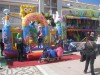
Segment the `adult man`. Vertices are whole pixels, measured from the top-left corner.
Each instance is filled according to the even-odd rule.
[[[63,40],[61,39],[61,35],[59,35],[57,41],[56,39],[56,44],[61,46],[63,49]]]
[[[17,44],[18,56],[18,60],[21,61],[23,60],[23,42],[21,37],[19,38],[18,39]]]
[[[87,73],[88,66],[90,62],[91,75],[95,75],[94,70],[94,62],[96,58],[96,48],[97,46],[95,42],[90,40],[93,40],[89,37],[88,36],[86,43],[85,42],[85,47],[86,61],[85,66],[84,73]]]
[[[4,44],[2,41],[2,38],[0,42],[1,48],[1,56],[3,56]]]

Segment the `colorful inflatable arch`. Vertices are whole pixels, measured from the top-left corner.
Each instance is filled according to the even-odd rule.
[[[42,26],[42,30],[44,38],[46,38],[43,40],[49,42],[47,41],[48,39],[49,34],[48,31],[48,25],[47,21],[44,16],[40,13],[31,13],[27,14],[23,19],[22,17],[22,21],[23,33],[23,37],[25,40],[30,31],[29,26],[30,22],[36,20],[40,22]],[[29,39],[32,40],[32,43],[33,41],[35,46],[36,44],[36,42],[34,41],[37,41],[33,39]],[[36,32],[31,34],[33,35],[33,36],[37,34],[35,34]],[[33,32],[34,32],[34,31],[33,30]]]
[[[40,22],[43,26],[48,26],[47,20],[45,18],[41,13],[31,13],[27,15],[22,19],[22,26],[28,26],[30,22],[36,20]]]

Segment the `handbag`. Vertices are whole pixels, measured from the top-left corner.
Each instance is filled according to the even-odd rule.
[[[80,62],[84,62],[86,59],[86,53],[85,55],[84,50],[80,51],[81,56],[80,61]]]
[[[90,40],[89,42],[92,48],[94,48],[93,44],[92,44]]]

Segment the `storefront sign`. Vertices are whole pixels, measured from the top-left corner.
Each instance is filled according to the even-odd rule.
[[[100,12],[95,10],[87,9],[63,9],[62,12],[62,16],[68,15],[71,16],[86,17],[90,17],[99,18],[100,14]]]

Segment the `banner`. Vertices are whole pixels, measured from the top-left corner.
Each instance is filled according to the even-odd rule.
[[[62,16],[68,15],[71,16],[84,17],[95,18],[99,18],[100,14],[100,11],[98,11],[90,9],[62,9]]]

